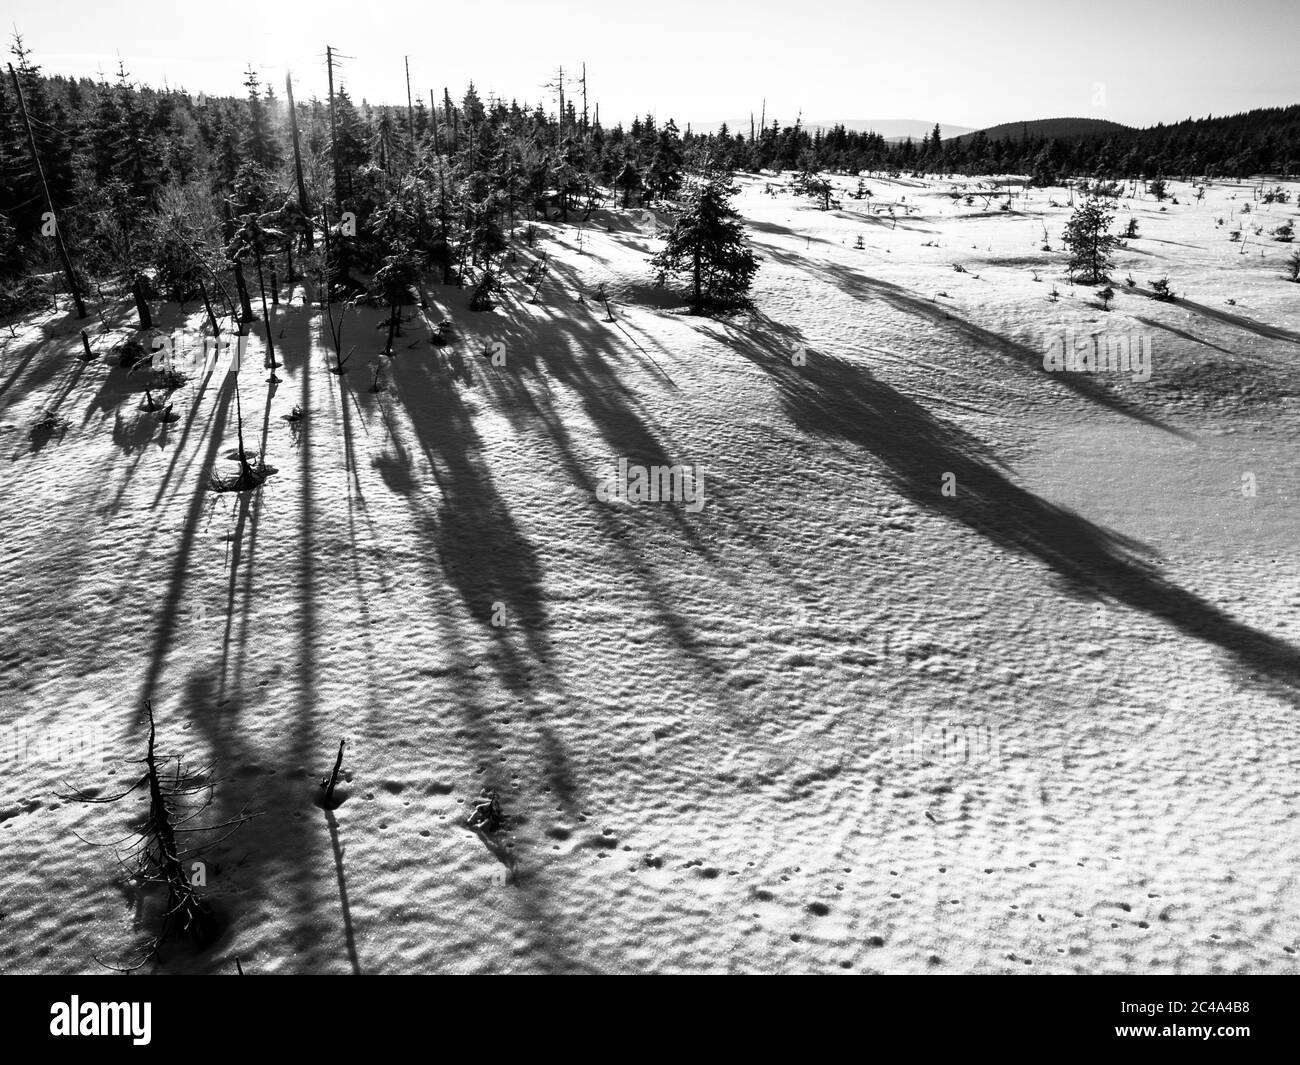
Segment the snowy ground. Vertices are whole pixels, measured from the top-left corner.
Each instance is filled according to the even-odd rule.
[[[1281,279],[1287,246],[1267,234],[1296,207],[1253,203],[1251,187],[1216,183],[1199,204],[1180,182],[1164,212],[1151,198],[1119,200],[1119,226],[1137,216],[1142,234],[1120,253],[1113,310],[1063,276],[1067,190],[1033,190],[1010,211],[949,198],[950,182],[868,180],[873,197],[831,211],[746,178],[739,199],[762,259],[754,317],[717,321],[686,317],[649,286],[645,258],[658,246],[646,212],[608,212],[584,229],[540,226],[552,268],[534,306],[520,277],[496,312],[470,314],[466,292],[433,287],[430,311],[407,324],[382,392],[368,391],[382,341],[379,311],[352,312],[343,346],[358,345],[347,374],[331,375],[320,317],[297,297],[275,315],[283,381],[268,394],[265,371],[196,373],[174,396],[174,424],[141,410],[142,382],[106,358],[82,362],[77,321],[59,312],[0,334],[0,451],[6,458],[1,516],[0,971],[100,972],[142,936],[111,852],[81,842],[121,840],[140,806],[69,802],[64,782],[109,792],[130,782],[143,751],[141,704],[153,698],[162,749],[218,765],[213,822],[247,809],[259,815],[206,855],[208,894],[230,922],[225,939],[201,957],[174,950],[162,970],[313,972],[509,971],[1295,972],[1300,941],[1300,866],[1296,502],[1300,481],[1294,363],[1300,354],[1300,288]],[[1046,372],[1042,352],[1070,330],[1149,343],[1152,375]],[[596,490],[621,457],[634,465],[691,465],[703,479],[704,504],[600,502]],[[213,496],[205,474],[233,468],[237,387],[248,441],[277,470],[256,497]],[[462,823],[484,785],[498,787],[510,824],[496,855]],[[312,802],[344,737],[347,800],[331,814]],[[101,353],[130,330],[122,305],[91,336]],[[70,419],[63,436],[28,438],[43,407]],[[431,347],[427,324],[447,316],[457,328],[447,347]],[[1155,302],[1146,283],[1167,273],[1178,302]],[[283,418],[297,404],[308,413],[297,435]],[[617,320],[589,297],[603,281]]]

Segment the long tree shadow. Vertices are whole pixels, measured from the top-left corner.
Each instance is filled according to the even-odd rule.
[[[623,360],[629,356],[628,344],[636,350],[633,360],[677,390],[664,368],[616,322],[597,321],[594,309],[575,303],[568,314],[553,314],[542,322],[523,314],[499,325],[511,351],[531,352],[537,381],[555,380],[580,399],[583,408],[611,450],[610,458],[623,457],[636,464],[670,467],[681,463],[684,457],[670,455],[671,442],[647,409],[641,395],[629,384]],[[710,561],[716,561],[696,526],[678,507],[647,508],[654,520],[670,524],[698,554]],[[527,394],[519,374],[498,375],[499,386],[518,402],[511,405],[526,412],[531,419],[540,409]],[[557,276],[576,291],[581,291],[581,278],[557,266]],[[554,414],[554,405],[547,403],[547,410]]]
[[[1246,358],[1236,353],[1228,350],[1186,331],[1156,320],[1138,315],[1133,315],[1133,319],[1150,328],[1159,329],[1185,340],[1205,346],[1234,358]]]
[[[237,511],[229,541],[227,593],[225,603],[225,622],[221,648],[219,701],[225,701],[228,685],[239,680],[243,673],[256,611],[252,610],[255,548],[263,493],[240,492],[234,504]],[[245,552],[244,543],[246,533],[248,538],[247,564],[243,566]],[[238,616],[238,637],[233,635]],[[241,574],[243,578],[241,597],[240,586]],[[237,599],[242,599],[242,605],[237,605]],[[233,668],[231,664],[232,653],[234,657]]]
[[[242,914],[257,915],[259,907],[274,899],[289,926],[286,945],[304,972],[326,967],[335,955],[333,930],[318,902],[317,848],[320,837],[313,818],[307,817],[312,791],[297,773],[284,771],[287,766],[309,763],[322,752],[306,750],[302,730],[294,730],[285,746],[267,748],[241,718],[243,689],[228,695],[222,706],[216,672],[201,668],[188,675],[181,700],[185,714],[204,738],[209,752],[236,778],[215,789],[212,821],[217,824],[244,813],[252,801],[259,815],[246,823],[222,847],[227,852],[242,852],[241,873],[249,879],[237,885],[238,912],[230,914],[237,924]]]
[[[362,971],[357,953],[343,862],[344,853],[339,840],[338,824],[331,810],[325,812],[334,856],[341,908],[344,925],[345,942],[352,971],[356,975],[361,975]]]
[[[576,397],[613,455],[649,465],[672,466],[682,461],[681,455],[674,459],[638,395],[625,380],[625,361],[640,362],[627,348],[627,338],[611,325],[596,321],[592,312],[576,308],[568,315],[549,315],[540,321],[524,314],[491,326],[506,341],[508,352],[528,353],[511,371],[481,375],[497,405],[522,431],[541,431],[558,464],[580,493],[580,505],[596,516],[610,543],[615,545],[651,601],[658,622],[715,687],[721,704],[729,704],[729,695],[721,681],[722,669],[710,658],[688,619],[674,609],[670,586],[642,556],[634,533],[644,523],[670,527],[707,562],[717,564],[715,554],[702,538],[697,523],[706,515],[686,515],[678,506],[612,507],[595,501],[600,469],[579,448],[558,408],[551,380]]]
[[[978,325],[955,314],[950,307],[935,303],[898,285],[869,276],[851,268],[828,262],[820,263],[811,262],[764,244],[765,252],[780,261],[818,275],[830,284],[859,299],[878,298],[897,310],[926,319],[943,330],[955,333],[971,345],[991,351],[1030,370],[1040,377],[1049,376],[1042,371],[1043,351]],[[1050,374],[1053,381],[1097,405],[1173,435],[1183,437],[1188,435],[1128,403],[1091,378],[1081,374]]]
[[[60,364],[56,359],[52,358],[39,362],[25,380],[23,391],[10,393],[41,350],[51,343],[54,337],[46,335],[30,344],[27,350],[5,380],[0,385],[0,400],[4,400],[2,409],[6,409],[22,399],[28,392],[36,390],[46,384],[59,372]]]
[[[733,328],[728,340],[737,352],[769,373],[780,391],[782,402],[795,423],[811,434],[836,438],[859,446],[879,463],[882,474],[897,491],[918,505],[972,529],[1004,549],[1041,560],[1078,589],[1122,603],[1160,619],[1183,632],[1219,647],[1276,693],[1296,703],[1300,679],[1300,650],[1282,639],[1251,628],[1205,600],[1165,579],[1147,557],[1151,552],[1136,541],[1096,525],[1077,514],[1045,500],[1013,482],[979,440],[943,420],[858,366],[812,352],[804,368],[792,367],[761,333]],[[949,473],[955,478],[956,497],[943,496],[940,485]]]
[[[246,873],[255,879],[242,894],[242,904],[250,913],[280,892],[286,893],[286,947],[306,972],[330,967],[337,957],[337,923],[321,891],[317,868],[319,836],[316,821],[303,819],[312,792],[295,773],[282,771],[285,766],[311,766],[322,758],[317,720],[325,711],[320,704],[317,672],[323,657],[317,600],[317,536],[316,467],[321,455],[308,417],[292,460],[297,468],[270,482],[263,491],[284,493],[295,474],[299,477],[297,555],[286,562],[285,577],[296,589],[294,620],[296,648],[288,656],[293,684],[293,715],[269,750],[244,710],[266,694],[241,667],[250,650],[257,655],[260,622],[254,601],[253,563],[259,513],[266,497],[242,493],[235,499],[226,598],[226,613],[218,658],[191,676],[186,692],[192,718],[213,751],[256,781],[258,802],[267,815],[244,826],[236,840],[252,859]],[[301,410],[312,411],[315,394],[306,322],[278,344],[289,388],[297,388]],[[252,417],[245,424],[245,444],[264,458],[274,449],[271,410],[276,387],[266,387],[260,427]],[[359,968],[337,832],[330,826],[346,948],[352,972]],[[212,430],[214,442],[219,444],[238,375],[226,375],[222,387],[221,419]],[[232,803],[239,796],[217,792],[218,803]],[[276,766],[268,771],[260,764],[273,758]],[[245,365],[255,374],[257,365],[250,360]],[[236,603],[243,604],[236,627]]]
[[[469,762],[481,766],[474,783],[505,796],[511,794],[510,782],[498,756],[508,736],[492,706],[491,691],[473,663],[474,644],[453,618],[446,598],[461,594],[459,589],[446,589],[446,574],[440,560],[425,557],[429,599],[418,602],[436,622],[439,632],[437,644],[449,663],[459,720],[455,727],[431,714],[429,724],[442,730],[441,744],[462,740],[468,747]],[[480,844],[510,871],[510,889],[518,891],[518,901],[524,915],[520,925],[527,928],[542,970],[555,973],[589,969],[579,958],[585,941],[569,934],[564,923],[556,920],[550,901],[546,868],[539,858],[529,858],[526,847],[517,853],[458,819],[455,829],[473,834]],[[498,652],[494,665],[501,682],[519,702],[527,721],[539,731],[538,753],[541,771],[563,806],[574,814],[578,804],[579,785],[574,781],[563,745],[544,721],[546,712],[532,697],[523,662],[515,660],[507,642],[498,640],[491,650]],[[420,534],[429,541],[438,538],[440,521],[422,503],[418,490],[406,493]]]
[[[1202,316],[1226,325],[1236,327],[1261,337],[1300,345],[1300,333],[1258,322],[1245,316],[1216,309],[1179,296],[1176,303]]]
[[[171,564],[171,573],[160,601],[153,642],[150,646],[146,668],[136,705],[143,708],[145,700],[155,698],[153,688],[161,674],[174,635],[188,573],[189,563],[199,531],[200,521],[210,491],[205,479],[201,479],[193,487],[184,522]],[[216,461],[233,395],[234,383],[228,382],[219,393],[203,463],[204,468],[210,468]]]
[[[542,586],[542,573],[535,549],[521,532],[492,477],[473,418],[458,389],[437,379],[426,363],[398,359],[390,370],[417,438],[428,459],[442,496],[431,545],[436,550],[446,577],[457,590],[470,615],[490,633],[502,637],[518,624],[533,655],[544,664],[550,659],[549,622]]]
[[[671,520],[652,507],[633,514],[596,501],[599,458],[585,454],[571,436],[560,409],[574,398],[613,452],[632,453],[672,465],[660,434],[623,376],[640,362],[622,333],[598,322],[557,286],[565,309],[557,314],[547,305],[533,311],[467,318],[450,350],[464,350],[477,367],[473,392],[467,391],[433,360],[400,355],[391,368],[397,404],[384,414],[391,440],[390,453],[373,463],[390,488],[410,498],[422,540],[440,545],[440,556],[429,565],[431,589],[449,582],[473,614],[473,601],[511,582],[537,582],[535,553],[512,525],[481,531],[519,557],[495,558],[469,583],[448,572],[447,534],[457,528],[448,513],[453,507],[490,520],[504,504],[490,478],[484,446],[471,422],[470,397],[477,396],[540,444],[578,492],[573,505],[585,523],[594,516],[649,597],[658,621],[714,681],[722,703],[729,694],[688,622],[673,609],[669,585],[642,557],[637,547],[637,526]],[[503,685],[522,702],[527,717],[539,731],[538,755],[556,801],[572,812],[582,792],[557,731],[546,724],[547,707],[533,700],[534,683],[523,655],[514,655],[505,630],[492,643],[494,666]],[[469,733],[485,764],[495,765],[497,727],[473,669],[458,670],[457,697]],[[423,507],[411,455],[388,418],[399,409],[407,411],[417,443],[435,469],[443,497],[438,512]],[[444,649],[459,663],[469,656],[465,635],[435,603],[432,612],[442,619]],[[578,944],[546,950],[547,968],[571,969]],[[526,875],[524,903],[542,919],[545,909],[538,878]],[[479,337],[505,344],[506,366],[494,365]]]
[[[515,524],[493,480],[461,393],[439,374],[434,360],[404,353],[388,365],[395,404],[377,397],[376,410],[396,453],[371,462],[389,489],[407,497],[414,513],[421,559],[428,572],[430,598],[410,604],[439,627],[438,651],[445,654],[455,679],[454,697],[462,718],[454,733],[469,739],[473,763],[489,767],[485,783],[505,792],[509,781],[498,776],[498,753],[507,735],[498,727],[472,657],[476,646],[453,618],[451,601],[458,598],[489,639],[488,655],[507,690],[522,701],[529,720],[539,711],[531,699],[534,661],[549,659],[548,622],[540,587],[541,573],[535,553]],[[322,639],[316,628],[314,537],[317,516],[312,467],[323,454],[312,428],[323,415],[318,410],[306,419],[301,437],[302,487],[302,545],[300,578],[303,588],[299,690],[302,715],[293,738],[298,747],[314,733],[312,720],[318,688],[314,668]],[[336,392],[322,368],[309,365],[309,351],[285,344],[286,372],[300,373],[302,410],[313,411],[312,399],[330,398],[331,424],[342,424],[357,402],[345,381]],[[556,921],[546,911],[542,884],[531,877],[522,902],[548,970],[568,971],[577,965],[550,940]],[[398,404],[406,410],[417,441],[433,469],[442,496],[438,509],[427,507],[413,467],[413,456],[396,434],[393,415]],[[335,831],[330,828],[350,963],[359,972],[342,856]],[[362,504],[361,469],[345,441],[348,487]],[[319,934],[322,918],[314,913],[308,896],[295,936]],[[499,628],[492,625],[494,602],[505,603],[510,623]],[[522,627],[526,633],[524,654],[515,638]],[[430,727],[448,725],[431,715]],[[312,386],[313,373],[320,373],[320,386]],[[385,530],[371,529],[377,543]]]

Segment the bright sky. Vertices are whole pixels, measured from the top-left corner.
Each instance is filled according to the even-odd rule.
[[[403,55],[409,55],[413,90],[418,95],[448,85],[455,97],[472,78],[481,91],[535,104],[559,65],[576,75],[586,61],[590,96],[607,124],[649,111],[678,123],[747,120],[766,97],[768,119],[924,119],[971,127],[1042,117],[1089,116],[1140,125],[1300,102],[1300,0],[1091,0],[1081,3],[992,0],[798,0],[651,0],[463,0],[459,3],[319,0],[309,4],[19,0],[4,22],[16,25],[46,72],[94,76],[114,73],[119,52],[135,80],[221,93],[242,92],[243,69],[250,63],[283,94],[284,71],[292,69],[298,99],[325,94],[324,50],[327,42],[343,54],[342,79],[357,101],[404,103]]]

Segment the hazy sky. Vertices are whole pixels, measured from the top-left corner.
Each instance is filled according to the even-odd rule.
[[[250,63],[283,94],[284,71],[292,69],[298,98],[325,94],[324,49],[327,42],[346,55],[341,75],[354,99],[404,103],[403,55],[409,55],[414,93],[450,86],[454,96],[473,78],[485,99],[490,92],[535,104],[558,65],[576,73],[586,61],[590,95],[607,123],[649,111],[680,123],[743,119],[766,98],[768,119],[918,118],[974,127],[1037,117],[1092,116],[1140,125],[1300,102],[1300,0],[1095,0],[1041,4],[1001,0],[737,0],[655,0],[651,3],[525,0],[442,3],[318,0],[310,5],[117,2],[110,0],[18,0],[3,21],[16,26],[48,73],[112,75],[120,52],[134,80],[223,93],[240,92],[244,69]]]

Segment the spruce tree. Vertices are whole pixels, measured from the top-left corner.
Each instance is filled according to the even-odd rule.
[[[682,207],[674,211],[674,222],[663,249],[651,259],[659,285],[665,285],[673,278],[687,280],[691,313],[740,308],[748,303],[747,295],[759,262],[747,245],[743,221],[730,202],[734,192],[729,178],[716,178],[692,186]]]
[[[1122,242],[1119,237],[1109,232],[1113,214],[1108,204],[1093,196],[1080,203],[1066,226],[1062,241],[1070,250],[1069,271],[1072,276],[1081,272],[1080,280],[1088,284],[1104,281],[1112,263],[1113,250]]]
[[[103,185],[114,176],[114,163],[123,122],[118,92],[102,80],[97,87],[92,123],[88,133],[88,150],[86,163],[95,185]]]
[[[337,124],[337,140],[334,147],[344,188],[337,190],[338,199],[345,204],[345,209],[349,209],[346,202],[353,198],[356,185],[356,172],[370,161],[365,125],[344,87],[340,86],[335,95],[335,108]]]
[[[623,207],[627,208],[630,204],[630,197],[634,191],[639,191],[643,186],[642,177],[632,162],[629,158],[614,180],[615,186],[623,191]]]
[[[74,179],[71,145],[64,130],[69,123],[56,109],[47,90],[47,82],[40,72],[40,66],[33,62],[21,36],[15,34],[11,52],[15,58],[13,65],[20,85],[50,199],[61,215],[74,201]],[[10,92],[9,106],[14,138],[12,158],[5,150],[6,162],[13,168],[9,176],[14,182],[15,200],[6,212],[22,240],[33,238],[40,227],[45,209],[42,190],[22,127],[17,120],[17,96]],[[61,220],[61,226],[66,227],[66,220]]]
[[[160,183],[161,160],[156,146],[149,132],[149,117],[140,92],[132,87],[125,66],[119,60],[118,83],[116,90],[118,121],[110,130],[113,174],[125,183],[133,195],[154,207]]]
[[[278,138],[274,130],[268,101],[264,101],[260,93],[260,84],[256,74],[250,67],[246,72],[245,86],[248,90],[247,111],[248,117],[242,148],[242,157],[268,169],[274,169],[281,160],[281,151]]]
[[[401,307],[408,302],[413,288],[419,283],[419,266],[406,244],[397,244],[386,258],[374,277],[374,284],[377,295],[388,305],[390,313],[387,325],[387,338],[384,353],[391,356],[393,341],[400,327]]]
[[[9,84],[9,78],[0,78],[0,218],[6,219],[1,225],[8,225],[14,243],[30,235],[25,231],[20,237],[16,229],[21,225],[26,231],[25,220],[17,216],[16,208],[37,193],[28,192],[28,172],[30,168],[25,137],[19,118],[17,101]]]
[[[669,119],[655,137],[646,184],[659,197],[674,197],[681,188],[683,180],[681,143],[674,120]]]

